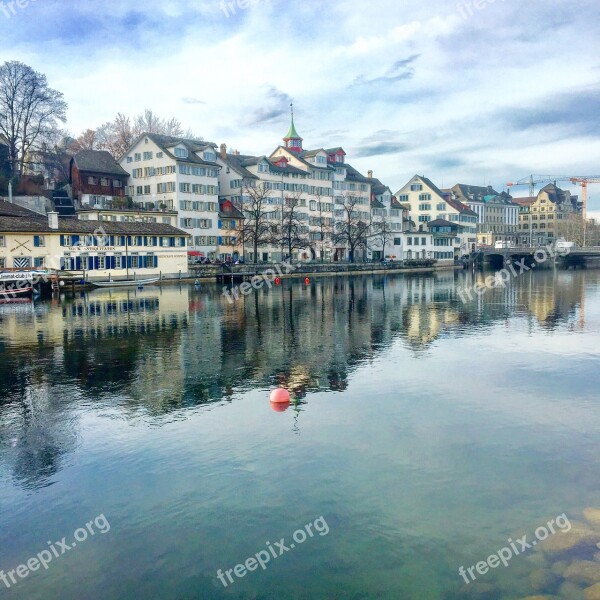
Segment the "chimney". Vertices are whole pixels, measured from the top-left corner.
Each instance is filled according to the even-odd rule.
[[[221,159],[226,160],[227,156],[227,146],[224,142],[220,147],[220,155]]]
[[[240,154],[239,150],[235,149],[237,150],[233,150],[233,155],[235,156],[239,156]]]
[[[58,214],[57,212],[52,211],[47,213],[48,219],[48,224],[50,229],[54,230],[58,230],[59,227]]]
[[[368,172],[368,178],[371,179],[373,178],[373,172],[374,171],[370,170]]]

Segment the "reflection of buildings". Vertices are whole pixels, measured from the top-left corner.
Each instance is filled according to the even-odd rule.
[[[135,415],[141,411],[154,416],[232,397],[247,390],[285,385],[299,398],[309,398],[312,391],[342,391],[348,388],[352,373],[398,342],[418,354],[446,336],[466,336],[518,318],[543,327],[576,326],[577,308],[583,305],[586,284],[595,285],[599,277],[595,272],[547,271],[526,274],[467,303],[461,302],[456,291],[481,281],[490,274],[449,271],[428,275],[333,278],[315,279],[309,286],[298,280],[285,280],[282,285],[262,288],[230,305],[218,286],[148,288],[140,292],[100,290],[71,300],[25,308],[0,307],[0,380],[4,383],[0,400],[0,457],[23,486],[43,486],[62,465],[62,457],[76,446],[79,402]],[[585,327],[582,308],[579,327]]]

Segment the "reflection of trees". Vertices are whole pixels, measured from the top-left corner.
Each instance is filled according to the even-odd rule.
[[[94,295],[92,299],[80,298],[42,314],[1,316],[0,377],[10,400],[0,399],[0,425],[5,436],[0,442],[6,447],[6,419],[13,419],[18,406],[23,416],[17,437],[33,452],[16,454],[19,443],[12,449],[14,473],[25,473],[27,465],[43,479],[59,465],[63,446],[56,426],[40,433],[36,420],[25,420],[28,408],[14,403],[14,398],[26,398],[28,393],[47,397],[52,386],[68,384],[78,392],[67,396],[114,402],[117,395],[122,406],[156,415],[235,397],[236,391],[284,385],[302,398],[317,390],[337,392],[345,390],[354,371],[398,339],[418,356],[442,336],[464,336],[488,328],[517,314],[544,328],[554,328],[572,318],[583,297],[585,283],[594,273],[550,271],[524,275],[465,304],[457,298],[457,286],[467,287],[490,274],[447,271],[431,275],[316,278],[307,286],[303,280],[284,280],[281,286],[263,287],[229,305],[218,286],[203,285],[201,290],[169,287],[128,297]]]

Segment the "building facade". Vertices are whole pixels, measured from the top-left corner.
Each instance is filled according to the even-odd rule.
[[[399,202],[409,204],[411,219],[414,223],[417,230],[427,231],[427,224],[432,221],[443,220],[451,222],[461,226],[457,236],[457,244],[456,251],[459,256],[469,254],[475,250],[477,241],[477,213],[470,209],[464,204],[453,198],[451,193],[442,191],[430,180],[423,176],[415,175],[407,184],[396,193]]]
[[[8,202],[0,201],[0,269],[25,269],[29,268],[86,271],[86,280],[134,277],[141,278],[158,275],[170,278],[187,273],[187,252],[188,234],[170,225],[150,223],[126,223],[107,221],[89,221],[72,218],[60,218],[54,211],[43,216]]]
[[[220,167],[217,163],[217,146],[213,143],[148,133],[140,135],[120,161],[120,166],[129,173],[128,194],[137,206],[152,210],[176,211],[178,216],[177,226],[191,236],[188,250],[203,256],[216,257],[219,232],[218,224],[219,202],[219,173]]]

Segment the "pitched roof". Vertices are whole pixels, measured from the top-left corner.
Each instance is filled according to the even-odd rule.
[[[482,197],[491,195],[496,196],[501,195],[491,187],[493,186],[477,186],[465,184],[457,184],[451,189],[459,195],[466,198],[475,197]]]
[[[189,236],[186,232],[170,225],[160,223],[124,222],[81,220],[71,217],[58,218],[58,230],[49,228],[48,218],[31,211],[4,201],[0,201],[0,232],[49,233],[84,234],[91,234],[99,230],[107,234],[144,235]]]
[[[427,223],[428,227],[453,227],[462,228],[461,224],[456,223],[443,219],[435,219],[437,220],[430,221]]]
[[[537,201],[537,197],[524,197],[522,198],[513,198],[513,203],[517,204],[521,206],[529,206],[536,202]]]
[[[348,163],[343,164],[347,168],[346,180],[354,182],[367,183],[372,183],[372,180],[362,174]]]
[[[108,151],[87,150],[83,150],[74,155],[72,160],[79,171],[96,173],[124,177],[128,177],[129,173],[125,171]]]
[[[256,175],[250,172],[246,167],[252,164],[256,164],[258,157],[254,157],[249,155],[231,154],[227,154],[223,161],[231,168],[241,175],[245,179],[260,179]]]
[[[332,154],[336,154],[339,152],[343,153],[345,156],[346,154],[342,147],[336,147],[334,148],[325,149],[325,151],[328,155]]]
[[[439,188],[428,178],[424,176],[416,176],[424,182],[424,183],[438,195],[442,198],[446,200],[446,194]]]
[[[207,161],[197,156],[195,153],[209,149],[215,151],[216,155],[217,146],[215,143],[152,133],[143,133],[137,139],[132,146],[132,148],[136,146],[140,140],[147,137],[153,141],[169,157],[179,162],[187,162],[197,164],[219,167],[218,163],[211,161]],[[188,154],[187,158],[176,157],[169,149],[179,145],[182,145],[187,148]]]
[[[471,216],[478,216],[477,213],[468,208],[469,207],[461,202],[450,197],[444,197],[445,201],[453,208],[459,212],[459,213]]]

